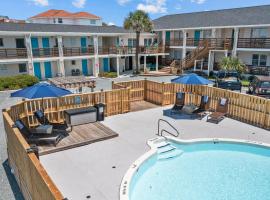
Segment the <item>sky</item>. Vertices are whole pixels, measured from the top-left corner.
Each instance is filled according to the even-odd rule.
[[[124,19],[128,14],[128,13],[137,9],[143,10],[150,14],[151,19],[155,19],[161,16],[178,13],[183,13],[199,11],[215,10],[220,9],[242,7],[262,5],[270,4],[270,0],[1,0],[0,15],[4,15],[16,19],[26,19],[37,14],[50,9],[61,9],[73,12],[86,11],[101,17],[105,23],[122,26]]]

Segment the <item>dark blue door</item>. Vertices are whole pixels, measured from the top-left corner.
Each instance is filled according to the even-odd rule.
[[[83,75],[87,76],[88,74],[88,63],[86,59],[83,59],[82,62],[82,71]]]
[[[82,53],[86,53],[87,51],[87,47],[86,38],[84,37],[82,38],[81,39],[81,45]]]
[[[109,58],[103,58],[103,68],[104,72],[109,72],[110,70],[109,62]]]
[[[52,78],[52,75],[51,62],[45,62],[44,64],[45,78]]]
[[[40,63],[34,63],[34,74],[37,78],[41,80],[42,78],[41,72]]]
[[[49,38],[42,38],[42,44],[44,51],[44,55],[50,55],[50,49]]]
[[[39,47],[38,38],[31,38],[31,42],[32,48],[33,56],[39,56],[40,55],[39,52]]]

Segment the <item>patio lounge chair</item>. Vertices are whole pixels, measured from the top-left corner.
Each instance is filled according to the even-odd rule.
[[[51,123],[45,115],[43,111],[41,110],[36,110],[38,111],[34,112],[34,116],[37,118],[38,122],[42,125],[52,125],[54,130],[65,131],[67,129],[67,125],[65,124],[61,124]]]
[[[200,116],[200,120],[201,119],[205,116],[207,111],[209,111],[210,107],[211,98],[209,96],[203,95],[205,96],[201,96],[201,99],[200,104],[198,109],[193,112],[193,114],[196,114]]]
[[[15,125],[20,131],[26,139],[30,144],[38,144],[45,143],[54,144],[54,146],[56,146],[62,138],[62,134],[57,133],[45,134],[33,134],[26,126],[21,120],[17,120],[15,123]]]
[[[180,112],[184,106],[185,104],[185,93],[181,92],[177,92],[179,93],[176,93],[176,99],[175,104],[171,110],[171,114]]]
[[[218,123],[222,120],[224,119],[227,114],[228,110],[228,99],[224,98],[221,98],[218,103],[216,108],[215,112],[214,112],[211,114],[207,116],[207,121],[209,121],[213,122]]]

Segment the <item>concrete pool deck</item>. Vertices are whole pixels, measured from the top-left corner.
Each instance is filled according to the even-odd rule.
[[[103,123],[119,134],[119,137],[77,148],[52,154],[41,156],[41,162],[51,177],[65,197],[69,199],[87,199],[88,196],[95,200],[115,200],[119,199],[119,188],[123,177],[131,164],[138,158],[150,149],[146,143],[147,140],[153,138],[157,132],[157,122],[159,118],[166,119],[179,130],[181,139],[210,138],[227,138],[249,140],[266,143],[270,144],[270,135],[269,131],[265,130],[227,118],[218,124],[207,123],[205,119],[201,120],[187,118],[186,116],[182,116],[175,119],[164,116],[162,113],[170,108],[170,107],[160,107],[142,111],[128,113],[107,118]]]

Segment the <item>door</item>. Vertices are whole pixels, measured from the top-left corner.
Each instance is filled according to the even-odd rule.
[[[200,35],[201,31],[199,30],[195,30],[194,35],[194,46],[198,46],[200,39]]]
[[[166,44],[169,44],[170,43],[171,33],[170,31],[166,31],[166,35],[165,40]]]
[[[25,42],[23,38],[17,38],[16,41],[16,47],[17,49],[26,48],[25,46]],[[18,56],[20,57],[21,56],[25,56],[26,55],[26,51],[23,51],[19,50],[17,51],[16,51]]]
[[[83,37],[81,39],[81,47],[82,53],[86,53],[87,51],[87,46],[86,39],[87,38]]]
[[[83,59],[82,62],[82,74],[85,76],[89,75],[88,74],[88,63],[86,59]]]
[[[37,78],[41,80],[42,77],[41,72],[40,63],[34,63],[34,74]]]
[[[25,45],[24,39],[22,38],[17,38],[16,41],[16,48],[26,48]]]
[[[31,38],[31,42],[32,48],[33,56],[39,56],[39,49],[38,38]]]
[[[44,51],[44,55],[50,55],[50,49],[49,38],[42,38],[42,44]]]
[[[52,78],[52,75],[51,62],[44,62],[44,66],[45,76],[46,80],[48,78]]]
[[[103,58],[103,68],[104,72],[109,72],[110,70],[109,62],[109,58]]]

